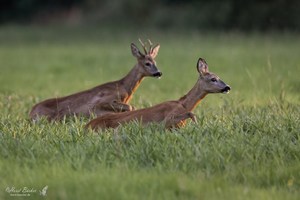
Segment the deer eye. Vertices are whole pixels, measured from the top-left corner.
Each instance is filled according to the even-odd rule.
[[[148,67],[152,66],[151,65],[151,63],[148,63],[148,62],[144,64]]]
[[[211,78],[212,83],[213,82],[217,82],[217,79],[215,78]]]

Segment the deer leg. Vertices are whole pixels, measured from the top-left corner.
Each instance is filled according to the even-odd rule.
[[[99,108],[100,108],[104,110],[116,112],[121,112],[130,111],[134,110],[134,107],[133,106],[120,102],[115,101],[108,103],[104,103],[96,107]]]
[[[182,114],[177,115],[173,115],[167,118],[166,121],[166,125],[165,123],[166,128],[170,128],[177,127],[175,128],[181,127],[185,125],[185,120],[189,118],[191,118],[196,124],[197,122],[197,120],[195,115],[191,112],[187,112]]]

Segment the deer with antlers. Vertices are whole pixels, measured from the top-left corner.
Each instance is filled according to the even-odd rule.
[[[97,118],[89,122],[85,127],[95,130],[100,129],[111,128],[115,128],[122,124],[129,122],[134,120],[139,121],[143,124],[158,122],[156,123],[163,122],[166,128],[177,128],[181,127],[185,125],[187,119],[190,118],[194,121],[196,121],[195,115],[191,112],[207,94],[212,93],[228,93],[231,88],[226,84],[216,75],[208,71],[208,65],[204,59],[200,58],[197,63],[197,69],[199,74],[199,78],[193,88],[185,95],[176,101],[169,101],[161,103],[152,107],[147,108],[128,112],[109,114]]]
[[[139,40],[145,53],[143,55],[135,44],[131,43],[131,51],[133,56],[137,58],[137,63],[129,73],[123,78],[119,80],[103,84],[88,90],[84,91],[60,98],[54,98],[42,101],[34,106],[33,107],[30,113],[30,118],[34,120],[38,119],[40,117],[45,117],[49,120],[60,120],[65,117],[77,115],[88,116],[94,115],[99,116],[109,113],[129,111],[135,110],[132,106],[128,104],[133,94],[140,84],[144,77],[150,76],[153,77],[161,77],[162,73],[158,69],[154,60],[158,53],[160,46],[159,44],[153,46],[150,40],[148,40],[149,47],[147,51],[146,43]]]

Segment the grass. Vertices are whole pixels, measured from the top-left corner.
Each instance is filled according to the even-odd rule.
[[[299,92],[300,84],[298,76],[300,59],[298,55],[300,44],[299,36],[291,34],[270,34],[208,33],[186,32],[179,33],[150,31],[128,31],[124,33],[117,33],[95,28],[82,28],[38,27],[0,27],[0,112],[0,199],[14,199],[6,190],[13,187],[17,189],[26,187],[35,190],[29,196],[17,197],[21,199],[41,199],[39,191],[48,184],[47,199],[54,199],[241,199],[299,199],[300,192],[300,97]],[[197,80],[196,63],[198,57],[205,57],[211,70],[217,74],[233,88],[229,95],[208,95],[194,111],[198,118],[198,124],[189,123],[185,128],[171,132],[164,130],[160,124],[152,124],[144,128],[137,123],[128,124],[118,129],[98,133],[86,132],[83,128],[89,119],[79,118],[66,120],[60,123],[48,123],[44,121],[34,124],[28,120],[28,112],[35,103],[46,98],[65,95],[95,86],[95,85],[120,78],[129,71],[136,61],[131,55],[129,45],[132,41],[136,42],[138,37],[150,38],[162,45],[156,62],[164,74],[161,80],[149,78],[145,79],[135,95],[131,103],[138,108],[149,106],[170,99],[177,99],[188,91]]]

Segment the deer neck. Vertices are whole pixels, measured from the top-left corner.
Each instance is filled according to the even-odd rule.
[[[203,89],[199,83],[199,79],[197,82],[191,90],[185,95],[179,99],[179,100],[182,104],[187,110],[192,111],[200,102],[208,93]]]
[[[130,72],[121,80],[124,86],[124,87],[128,94],[128,96],[131,96],[133,94],[140,84],[144,77],[144,75],[139,72],[139,64],[136,64]]]

